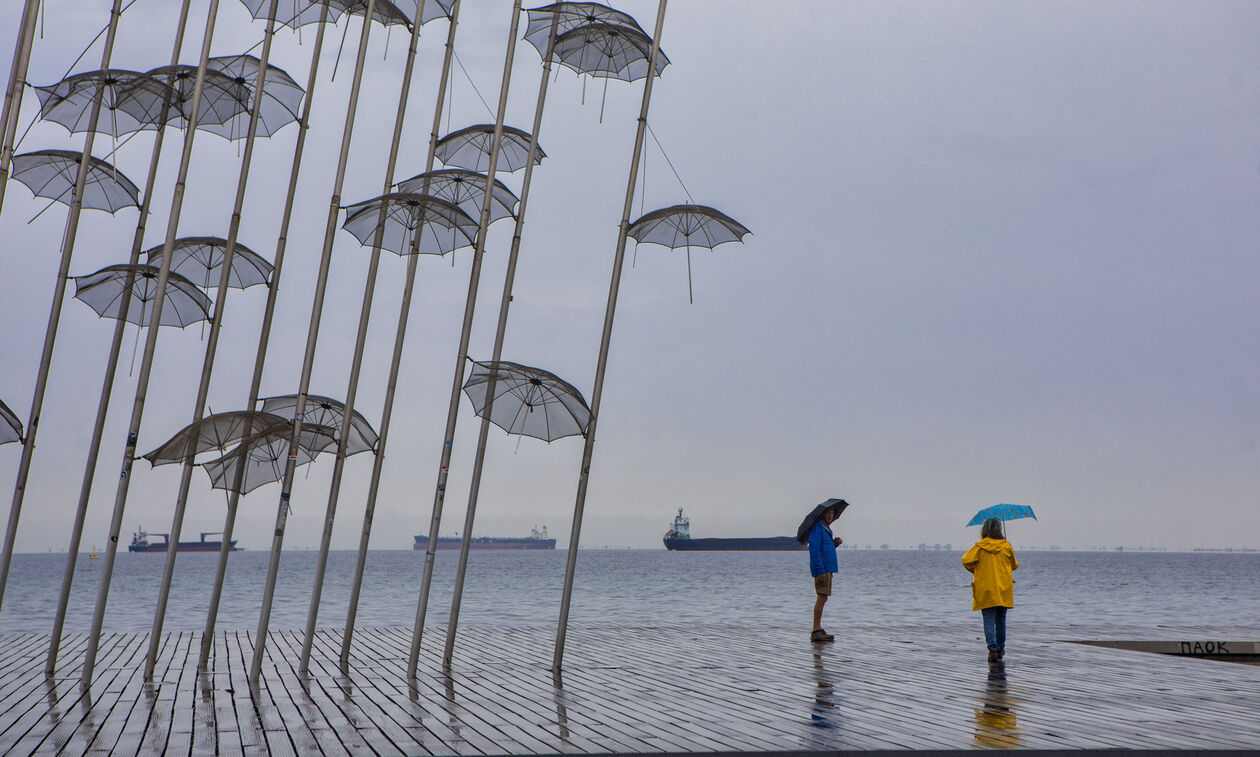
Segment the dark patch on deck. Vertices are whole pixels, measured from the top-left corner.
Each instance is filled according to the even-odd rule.
[[[441,671],[442,628],[427,631],[417,680],[405,678],[408,629],[365,629],[356,634],[349,677],[337,671],[340,631],[322,630],[315,641],[310,677],[297,676],[301,632],[271,633],[261,689],[253,697],[245,681],[252,648],[251,633],[218,633],[210,672],[195,670],[200,634],[183,632],[165,636],[154,682],[142,681],[146,634],[109,634],[103,637],[90,698],[79,687],[84,634],[69,636],[54,680],[42,675],[47,635],[0,635],[0,752],[16,754],[320,754],[325,755],[639,753],[812,753],[854,749],[947,752],[968,749],[1082,750],[1141,749],[1247,750],[1260,744],[1260,670],[1053,641],[1082,629],[1040,629],[1037,638],[1013,622],[1005,664],[987,665],[978,623],[888,628],[833,623],[836,643],[811,646],[801,628],[706,626],[625,627],[592,623],[571,628],[564,675],[549,672],[554,628],[462,629],[451,676]],[[1181,638],[1230,638],[1200,629]]]

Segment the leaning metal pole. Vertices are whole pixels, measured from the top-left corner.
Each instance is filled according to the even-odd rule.
[[[45,669],[46,677],[53,677],[75,572],[92,487],[116,372],[127,323],[126,318],[118,318],[115,325],[83,477],[53,626]],[[129,261],[132,266],[138,263],[141,255],[162,147],[166,130],[164,126],[157,130],[153,143],[146,182]],[[183,0],[173,46],[171,66],[177,64],[181,49],[191,0]],[[120,298],[119,313],[128,311],[133,276],[129,275],[126,287]],[[171,102],[167,99],[159,123],[165,124]]]
[[[285,527],[289,511],[290,495],[294,480],[306,402],[313,365],[340,208],[342,189],[347,168],[348,157],[376,0],[367,0],[341,145],[337,170],[329,208],[301,375],[286,463],[258,626],[248,680],[251,687],[256,689],[261,671]]]
[[[378,433],[378,440],[365,508],[354,578],[352,583],[340,656],[340,669],[348,675],[350,648],[355,624],[374,512],[384,461],[389,429],[414,285],[420,255],[414,252],[408,256],[405,280],[390,370]],[[461,1],[456,0],[451,11],[444,57],[438,88],[425,168],[426,175],[433,170],[435,155],[454,47]],[[420,194],[428,194],[427,189]]]
[[[644,139],[654,79],[667,0],[660,0],[647,71],[646,79],[631,162],[622,218],[620,225],[590,406],[591,419],[586,433],[566,563],[566,572],[552,666],[553,671],[561,671],[581,527],[608,357],[614,317],[629,228],[633,199]]]
[[[320,547],[318,555],[298,671],[300,675],[307,675],[315,632],[335,517],[344,470],[346,453],[354,418],[354,410],[379,266],[388,209],[383,202],[378,219],[378,224],[370,254],[368,270],[363,292],[360,317],[343,409],[343,416],[332,473]],[[402,77],[394,127],[385,172],[383,195],[389,194],[392,188],[410,91],[415,59],[423,18],[425,0],[420,0],[417,6]]]
[[[258,74],[253,84],[253,100],[231,218],[222,260],[220,279],[214,300],[214,310],[205,350],[201,375],[191,423],[195,423],[203,419],[232,274],[232,265],[237,243],[267,77],[268,63],[275,31],[275,21],[279,0],[270,0],[262,47],[259,55]],[[151,631],[144,670],[144,680],[151,681],[161,646],[161,634],[178,552],[178,548],[168,548]],[[168,541],[178,546],[194,469],[194,457],[190,454],[184,461]]]
[[[200,116],[202,95],[218,8],[219,0],[210,0],[205,32],[184,139],[182,156],[173,193],[166,234],[144,353],[137,381],[137,386],[123,458],[97,597],[83,665],[81,685],[85,690],[90,688],[108,596],[134,461],[139,429],[141,423],[160,325],[173,248],[176,239],[194,141]]]
[[[51,361],[82,209],[83,198],[103,98],[102,83],[98,88],[89,111],[88,129],[85,135],[83,152],[79,163],[75,187],[64,228],[60,260],[30,413],[26,428],[3,549],[0,553],[0,605],[1,607],[27,483],[35,447],[36,438],[51,365]],[[109,69],[120,13],[121,0],[114,0],[101,61],[101,69]]]
[[[538,146],[538,139],[548,85],[554,44],[561,14],[557,12],[553,16],[546,52],[543,57],[543,66],[520,199],[516,216],[514,233],[510,248],[491,361],[497,364],[501,359],[506,327],[531,180]],[[495,393],[496,372],[492,371],[486,391],[486,403],[482,413],[458,564],[443,656],[443,667],[449,668],[453,659],[456,632],[477,505]]]
[[[2,208],[8,179],[22,99],[40,4],[39,0],[26,0],[18,30],[13,61],[6,90],[2,113],[0,113],[0,133],[3,137],[3,143],[0,147],[0,208]]]
[[[277,243],[260,332],[249,396],[245,408],[254,410],[258,400],[287,242],[288,229],[291,220],[316,84],[319,59],[321,53],[328,13],[328,1],[321,2],[321,14],[313,47],[305,95],[291,167],[290,179]],[[198,667],[203,670],[208,667],[231,544],[232,535],[246,468],[239,465],[237,475],[229,494],[216,575],[212,590],[205,629],[202,636]],[[247,420],[244,433],[247,437],[251,429]]]
[[[486,176],[487,181],[476,242],[472,261],[459,347],[456,357],[452,388],[438,474],[416,618],[408,661],[408,676],[415,678],[435,559],[438,534],[458,414],[463,379],[492,204],[495,178],[501,143],[522,0],[514,0],[500,93]]]

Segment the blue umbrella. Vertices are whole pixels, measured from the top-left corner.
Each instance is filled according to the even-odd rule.
[[[1000,504],[982,509],[965,525],[968,526],[980,525],[989,518],[997,518],[1002,521],[1006,521],[1030,517],[1036,520],[1036,516],[1031,507],[1011,504]]]

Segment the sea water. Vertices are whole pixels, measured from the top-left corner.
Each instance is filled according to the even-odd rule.
[[[1058,626],[1157,625],[1260,628],[1260,553],[1199,553],[1018,551],[1021,566],[1015,577],[1018,620],[1044,622]],[[636,626],[717,623],[747,625],[807,623],[813,595],[806,552],[670,552],[659,550],[580,550],[570,622],[609,622]],[[970,576],[961,568],[959,551],[841,550],[833,599],[826,617],[895,625],[970,620]],[[553,625],[557,619],[565,568],[566,550],[471,552],[460,618],[461,624],[499,627]],[[356,624],[362,626],[409,626],[414,623],[424,555],[422,551],[370,551]],[[0,632],[49,633],[65,565],[64,554],[16,554],[0,616]],[[110,631],[149,631],[166,556],[121,552],[117,557],[104,628]],[[218,620],[218,629],[256,629],[269,555],[261,550],[231,553]],[[167,631],[203,629],[218,553],[180,553],[164,626]],[[270,625],[273,630],[305,626],[317,556],[314,551],[283,552]],[[353,550],[330,553],[319,619],[320,626],[343,627],[356,559]],[[78,558],[66,632],[89,629],[103,562],[83,555]],[[447,623],[457,551],[438,552],[426,624]]]

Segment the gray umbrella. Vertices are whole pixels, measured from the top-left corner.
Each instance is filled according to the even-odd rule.
[[[243,113],[248,118],[251,94],[248,88],[231,77],[212,69],[207,69],[202,90],[202,99],[198,117],[198,126],[217,134],[223,124],[230,122]],[[183,128],[187,125],[187,104],[191,101],[194,91],[198,67],[191,65],[169,65],[147,71],[147,75],[165,84],[178,94],[168,110],[166,124]]]
[[[382,247],[400,255],[418,253],[443,255],[454,250],[475,244],[479,224],[455,205],[443,199],[431,196],[403,192],[384,195],[347,207],[345,221],[342,226],[366,246],[374,245],[378,229],[383,229]]]
[[[319,427],[331,428],[338,442],[345,415],[345,406],[343,402],[324,396],[308,394],[304,408],[303,419],[303,429],[308,424]],[[378,439],[378,435],[364,416],[356,410],[352,415],[350,435],[347,441],[347,456],[374,449]],[[261,399],[261,411],[283,417],[291,422],[298,400],[298,395],[292,394]]]
[[[138,326],[148,326],[152,306],[156,299],[159,268],[142,264],[134,265],[120,264],[106,267],[93,274],[75,277],[76,285],[75,298],[86,303],[102,317],[121,319]],[[161,325],[184,327],[210,318],[211,300],[190,281],[178,274],[170,273],[165,291]],[[126,314],[120,313],[122,295],[131,288]]]
[[[524,36],[525,40],[534,46],[541,56],[546,56],[546,48],[553,22],[556,24],[556,35],[560,36],[580,26],[597,23],[615,26],[627,27],[642,33],[642,29],[632,16],[599,3],[589,2],[559,2],[527,11],[528,17],[528,26]]]
[[[298,120],[305,92],[301,85],[289,76],[284,70],[268,64],[257,128],[257,137],[268,137],[287,125]],[[249,95],[251,105],[260,71],[261,60],[251,55],[237,55],[212,58],[208,61],[209,68],[233,80],[237,85],[245,88]],[[218,126],[208,126],[202,127],[228,139],[241,139],[246,138],[251,111],[247,108]]]
[[[252,435],[231,451],[217,459],[201,463],[211,480],[213,489],[236,491],[237,481],[240,476],[240,494],[246,494],[259,487],[282,479],[286,466],[292,427],[287,423],[283,429],[275,429]],[[312,462],[318,454],[334,445],[336,429],[317,425],[304,425],[299,439],[297,466]]]
[[[689,299],[691,299],[691,269],[690,248],[694,246],[712,249],[718,245],[729,242],[741,242],[743,237],[751,232],[744,226],[714,208],[702,205],[684,204],[655,210],[644,215],[629,226],[627,234],[637,242],[662,245],[673,249],[686,248],[689,291]]]
[[[16,415],[3,401],[0,401],[0,444],[23,441],[22,424]]]
[[[69,76],[56,84],[34,88],[41,104],[39,118],[59,123],[74,133],[88,130],[91,105],[99,96],[104,112],[95,127],[96,132],[117,137],[137,131],[157,129],[165,106],[179,102],[179,95],[168,86],[154,78],[140,72],[118,69],[106,69]]]
[[[14,156],[11,165],[13,178],[26,185],[36,196],[69,204],[74,192],[82,153],[49,149]],[[90,159],[83,199],[83,207],[114,213],[123,208],[139,206],[139,190],[129,179],[110,164],[94,157]]]
[[[207,290],[219,281],[228,240],[216,237],[184,237],[176,240],[172,249],[170,270],[194,282],[204,282],[198,285]],[[259,255],[238,242],[234,247],[229,286],[242,289],[268,282],[274,266]],[[165,245],[157,245],[144,254],[150,265],[159,265]]]
[[[463,387],[479,417],[485,417],[490,384],[495,384],[489,420],[511,434],[529,436],[549,442],[566,436],[584,435],[590,423],[591,412],[580,392],[573,386],[548,371],[507,361],[474,362],[472,370]]]
[[[828,510],[835,510],[837,518],[850,505],[846,500],[835,498],[831,498],[816,506],[805,518],[798,528],[796,539],[799,543],[803,544],[807,542],[809,533],[818,519]]]
[[[396,188],[402,192],[426,194],[446,200],[456,205],[470,217],[478,217],[484,203],[486,176],[478,172],[459,168],[430,171],[397,183]],[[490,222],[512,217],[518,201],[516,195],[501,182],[495,179],[492,195]]]
[[[553,55],[559,63],[581,74],[632,81],[647,77],[652,40],[637,28],[605,23],[594,23],[579,26],[556,38]],[[655,71],[658,76],[669,63],[664,53],[659,51]]]
[[[487,171],[495,124],[476,124],[448,134],[437,141],[435,157],[448,167],[456,167],[478,172]],[[514,172],[524,167],[529,154],[530,135],[524,131],[504,125],[502,129],[501,144],[496,168],[500,171]],[[535,165],[540,164],[545,155],[541,147],[536,147]]]
[[[186,426],[156,449],[142,456],[154,466],[183,462],[200,454],[213,451],[221,454],[248,437],[277,430],[292,430],[291,420],[275,415],[254,411],[230,411],[210,415]]]

